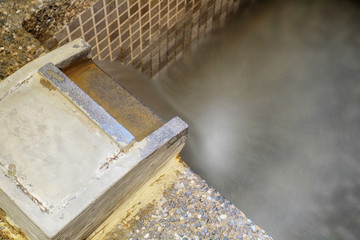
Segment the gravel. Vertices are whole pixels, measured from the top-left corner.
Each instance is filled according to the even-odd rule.
[[[213,188],[188,168],[185,168],[179,175],[173,186],[165,191],[162,198],[144,207],[131,219],[116,226],[107,235],[106,239],[207,239],[236,239],[247,240],[251,239],[262,240],[271,240],[272,238],[250,220],[238,209],[229,201],[224,198]]]
[[[66,24],[97,0],[79,0],[75,1],[67,0],[16,0],[0,1],[0,28],[1,32],[0,43],[0,81],[4,79],[29,62],[44,54],[49,51],[43,45],[48,38],[52,36]]]
[[[42,1],[38,0],[28,1],[13,0],[9,1],[0,1],[0,29],[1,33],[0,42],[0,80],[2,80],[14,72],[27,63],[35,59],[43,53],[47,51],[38,40],[34,38],[32,34],[28,33],[22,26],[23,19],[28,15],[35,13]]]

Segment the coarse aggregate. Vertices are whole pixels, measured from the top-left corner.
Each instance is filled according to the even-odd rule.
[[[0,42],[0,81],[4,79],[29,62],[35,59],[41,55],[50,51],[43,45],[47,39],[69,22],[81,12],[95,2],[95,0],[79,0],[75,1],[67,0],[10,0],[8,1],[0,0],[0,29],[1,33]]]
[[[26,30],[31,33],[38,39],[43,43],[51,37],[55,35],[55,33],[62,29],[62,28],[84,10],[90,7],[96,0],[47,0],[42,4],[40,9],[28,16],[24,20],[23,25]]]
[[[178,178],[174,183],[172,187],[164,191],[163,196],[158,200],[154,201],[141,209],[134,217],[119,224],[110,231],[106,237],[107,240],[124,239],[180,239],[186,240],[195,239],[208,239],[219,240],[234,239],[247,240],[251,239],[262,240],[272,240],[270,236],[247,217],[229,201],[188,168],[186,168],[178,174]]]
[[[31,34],[26,31],[22,26],[23,19],[28,15],[29,16],[42,6],[40,0],[25,1],[17,0],[12,0],[10,1],[0,1],[0,29],[1,33],[0,42],[0,80],[2,80],[29,62],[35,59],[39,56],[47,51],[37,39]]]

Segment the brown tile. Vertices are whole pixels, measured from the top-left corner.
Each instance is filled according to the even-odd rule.
[[[177,47],[175,51],[175,55],[177,56],[178,55],[182,52],[183,52],[183,48],[182,45],[178,47]]]
[[[109,49],[107,48],[103,50],[100,54],[100,59],[103,60],[108,60],[109,58]]]
[[[153,26],[159,22],[159,15],[157,15],[151,19],[151,25]]]
[[[71,32],[72,32],[77,29],[80,25],[80,22],[78,17],[76,18],[71,22],[68,24],[69,30]]]
[[[128,30],[129,30],[130,25],[128,19],[127,21],[120,23],[120,32],[124,32]]]
[[[115,51],[115,49],[120,47],[120,42],[118,38],[114,40],[110,43],[111,50],[114,51]]]
[[[149,5],[147,3],[141,10],[141,16],[144,16],[147,12],[148,14],[149,9]]]
[[[119,31],[117,30],[111,34],[110,33],[110,37],[108,38],[110,38],[110,42],[114,41],[119,35]]]
[[[126,48],[123,52],[123,57],[125,58],[130,56],[131,58],[131,48],[129,47],[130,48]]]
[[[120,24],[124,22],[128,19],[128,15],[127,11],[123,13],[120,17]]]
[[[139,20],[139,13],[138,15],[137,13],[133,15],[130,19],[130,24],[132,24],[137,23],[135,22]]]
[[[133,33],[139,30],[140,26],[140,22],[139,21],[135,23],[131,26],[131,32]]]
[[[105,28],[103,31],[97,34],[97,38],[98,42],[100,42],[107,37],[107,33]]]
[[[149,60],[143,60],[143,64],[141,70],[145,75],[149,76],[150,72],[151,65]]]
[[[175,44],[175,46],[177,49],[180,45],[181,47],[184,39],[183,36],[183,35],[179,35],[179,37],[177,36]]]
[[[104,39],[101,43],[100,42],[98,46],[100,51],[102,51],[104,49],[108,48],[108,39]]]
[[[140,31],[138,31],[136,32],[131,35],[131,39],[133,42],[139,39],[140,39]]]
[[[91,29],[93,28],[93,21],[94,20],[90,19],[84,24],[83,24],[82,28],[83,26],[83,32],[85,33]]]
[[[212,18],[208,20],[206,24],[206,28],[210,28],[211,30],[212,26],[213,20]]]
[[[160,50],[166,48],[167,46],[167,40],[163,41],[160,41],[160,47],[159,45]]]
[[[176,0],[172,0],[169,5],[169,9],[171,9],[171,10],[175,8],[176,6]]]
[[[142,32],[146,32],[149,28],[150,27],[150,23],[149,22],[147,23],[146,24],[142,26]]]
[[[206,7],[209,7],[215,4],[216,0],[207,0],[206,5]]]
[[[158,66],[159,70],[161,70],[166,66],[168,62],[167,57],[166,55],[162,56],[160,54],[160,59],[159,68]]]
[[[140,44],[140,39],[137,39],[137,40],[133,42],[132,47],[134,49],[136,49]]]
[[[148,46],[144,48],[143,47],[142,56],[150,56],[150,45],[146,45]]]
[[[127,1],[123,1],[123,3],[119,5],[118,10],[118,14],[121,15],[123,14],[121,13],[127,12],[127,10],[128,6]]]
[[[175,46],[175,38],[173,39],[168,39],[168,49],[176,47]]]
[[[118,23],[119,22],[115,21],[111,23],[108,28],[109,32],[110,33],[111,33],[116,29],[118,29]]]
[[[168,20],[168,26],[173,27],[174,27],[174,26],[176,22],[176,17],[172,17],[172,18]]]
[[[92,40],[87,41],[93,48],[96,44],[96,41],[94,37]]]
[[[225,11],[227,11],[227,5],[228,1],[223,1],[222,4],[222,9],[223,13]]]
[[[150,54],[144,55],[142,54],[141,58],[142,56],[142,60],[143,66],[146,64],[148,64],[149,66],[150,60]]]
[[[127,31],[121,34],[121,38],[122,42],[125,42],[130,36],[130,32],[128,29]]]
[[[141,59],[139,60],[136,59],[136,61],[134,60],[133,59],[131,63],[134,68],[138,70],[141,70],[141,64],[142,66]]]
[[[64,38],[60,43],[59,41],[59,46],[61,46],[69,42],[69,38]]]
[[[168,6],[168,0],[161,0],[163,1],[159,1],[161,2],[160,7],[161,9],[169,7]]]
[[[174,60],[175,56],[175,51],[172,52],[168,54],[170,55],[167,56],[167,60],[166,64],[168,64],[172,61]],[[160,64],[161,70],[162,68]]]
[[[74,40],[81,37],[81,31],[82,30],[78,29],[72,33],[71,33],[70,37],[71,35],[71,40]]]
[[[159,41],[167,41],[167,32],[166,32],[162,34],[159,39],[161,40]]]
[[[61,41],[68,36],[66,27],[65,27],[59,31],[55,36],[56,38],[59,42]]]
[[[185,1],[183,0],[179,2],[181,3],[178,4],[178,11],[184,8],[185,8]]]
[[[130,14],[131,16],[135,14],[136,13],[138,13],[139,6],[138,3],[136,3],[132,6],[131,6],[130,10]]]
[[[152,27],[151,32],[151,33],[155,33],[158,29],[159,31],[159,24],[157,23]]]
[[[140,46],[136,47],[138,48],[132,49],[132,58],[141,57],[141,51]]]
[[[199,1],[196,1],[194,5],[193,6],[193,13],[197,12],[200,8],[200,6],[201,6]]]
[[[155,16],[159,11],[159,5],[154,6],[151,10],[151,16]]]
[[[93,10],[95,15],[100,9],[104,8],[103,7],[103,1],[99,0],[101,1],[99,1],[93,5]]]
[[[186,12],[191,10],[193,6],[193,1],[191,0],[186,0],[185,6],[185,10]]]
[[[105,29],[106,25],[105,19],[104,19],[99,22],[97,24],[95,28],[96,28],[96,32],[100,32]]]
[[[149,23],[149,14],[148,13],[146,14],[143,16],[142,15],[141,21],[142,26],[143,25],[147,23],[148,21]]]
[[[121,45],[124,49],[130,47],[130,39],[125,40],[127,41],[121,42]]]
[[[168,36],[174,33],[176,29],[175,26],[173,26],[169,28],[167,32],[167,34]]]
[[[105,10],[106,8],[106,13],[108,14],[112,12],[112,11],[116,9],[116,5],[115,0],[112,0],[106,5]]]
[[[95,15],[94,20],[95,18],[95,22],[98,22],[102,20],[103,18],[104,20],[105,14],[103,9],[99,10],[99,12]]]
[[[87,21],[91,18],[92,14],[91,12],[91,8],[88,8],[88,9],[84,11],[81,15],[81,19],[82,23],[86,22]]]
[[[108,23],[112,23],[113,21],[117,21],[118,15],[116,11],[111,12],[113,13],[108,14],[107,19]]]
[[[147,40],[147,38],[148,40],[150,35],[149,31],[147,31],[143,33],[142,34],[141,36],[143,41]]]
[[[144,49],[150,45],[150,40],[148,39],[142,42],[142,49]]]
[[[151,49],[152,53],[159,51],[159,40],[158,40],[151,42]]]
[[[182,34],[184,30],[184,26],[182,25],[177,25],[176,28],[175,32],[177,36],[178,35],[182,35]]]
[[[132,57],[131,59],[131,55],[126,55],[124,58],[124,62],[127,64],[131,61]]]
[[[168,10],[167,6],[166,8],[162,9],[160,13],[161,18],[162,18],[166,15],[167,15]]]
[[[151,0],[150,3],[150,9],[151,9],[156,5],[157,5],[159,1],[157,0]]]
[[[88,41],[94,37],[95,36],[95,32],[94,29],[91,29],[89,32],[84,35],[84,39],[87,41]]]
[[[176,18],[176,8],[172,8],[174,9],[169,9],[169,15],[168,13],[169,18],[177,19]]]
[[[127,0],[116,0],[118,6],[119,5],[120,5],[124,3],[125,2],[127,2]]]

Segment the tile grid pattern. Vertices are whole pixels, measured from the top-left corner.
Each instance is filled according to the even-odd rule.
[[[93,59],[112,61],[116,59],[127,64],[131,64],[137,69],[152,77],[178,57],[193,44],[204,37],[209,31],[215,27],[223,25],[228,15],[237,10],[242,2],[247,0],[134,0],[100,0],[83,12],[61,30],[54,35],[60,46],[80,37],[92,45]]]

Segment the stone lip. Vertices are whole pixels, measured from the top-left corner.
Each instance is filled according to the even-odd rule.
[[[52,63],[47,63],[44,67],[40,68],[39,72],[59,90],[71,101],[75,104],[83,111],[111,137],[115,139],[118,143],[122,149],[123,149],[130,145],[136,138],[98,104],[92,99]]]
[[[135,142],[126,152],[122,151],[109,136],[104,136],[89,123],[75,125],[70,122],[72,118],[77,119],[84,114],[77,111],[61,93],[44,84],[44,80],[37,70],[50,61],[59,67],[63,67],[89,55],[89,45],[80,39],[60,48],[28,64],[1,83],[0,88],[0,105],[9,104],[16,98],[18,107],[22,107],[22,113],[26,113],[32,109],[37,108],[30,114],[21,114],[27,116],[27,120],[19,118],[17,124],[25,130],[34,138],[28,148],[15,146],[9,143],[0,154],[0,205],[14,222],[23,229],[30,238],[37,239],[77,239],[86,237],[123,201],[130,192],[134,191],[144,182],[168,159],[177,155],[183,147],[187,136],[188,126],[181,119],[176,117],[139,142]],[[96,141],[89,144],[95,148],[83,157],[76,157],[74,163],[77,167],[62,168],[63,161],[51,161],[46,165],[50,172],[45,171],[45,175],[41,177],[42,162],[36,162],[36,155],[42,153],[41,146],[44,145],[43,150],[55,149],[60,154],[64,149],[60,148],[46,147],[44,141],[54,144],[60,141],[67,149],[71,144],[82,144],[81,149],[83,153],[89,150],[86,146],[87,141]],[[57,139],[38,138],[33,126],[38,125],[42,120],[49,129],[52,121],[56,122],[56,126],[69,125],[65,130],[60,127],[54,133]],[[76,189],[59,205],[55,195],[51,196],[50,201],[42,201],[52,192],[57,191],[57,187],[51,188],[51,182],[59,177],[63,177],[63,189],[62,198],[68,193],[66,186]],[[81,182],[74,188],[72,179],[68,179],[67,170],[80,175],[77,180]],[[19,155],[16,160],[20,167],[16,168],[9,157],[14,154]],[[37,181],[38,184],[31,184],[39,170],[39,178],[44,177],[43,181]],[[41,105],[30,100],[30,95],[44,101]],[[32,159],[23,160],[33,149],[37,147]],[[41,190],[42,183],[49,186],[51,190]],[[8,126],[2,125],[3,133],[7,134]],[[15,140],[25,136],[19,133],[15,135]],[[58,106],[64,115],[55,113]],[[86,139],[82,136],[87,130],[89,135]],[[98,135],[98,140],[92,140],[93,134]],[[83,131],[79,136],[71,131]],[[83,117],[80,122],[84,123],[87,119]],[[22,93],[26,93],[28,97],[23,97]],[[40,165],[32,169],[33,164]],[[41,118],[47,114],[49,118]],[[55,111],[52,117],[50,111]],[[94,159],[94,153],[99,155]],[[54,204],[48,204],[52,199]],[[5,116],[11,118],[10,113]],[[11,128],[15,132],[16,126]],[[29,126],[29,130],[22,127]],[[59,176],[61,170],[65,172]],[[75,179],[77,175],[71,174]],[[90,175],[84,174],[90,171]],[[8,122],[6,118],[1,119]],[[45,101],[50,98],[50,102]]]

